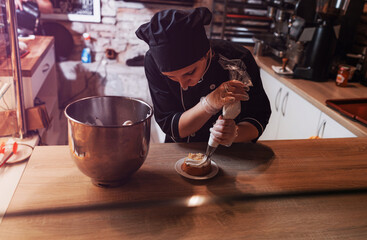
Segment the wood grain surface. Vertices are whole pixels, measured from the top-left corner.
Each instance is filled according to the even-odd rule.
[[[72,160],[67,146],[39,146],[35,148],[3,221],[0,225],[0,239],[212,239],[367,239],[367,138],[352,138],[347,139],[294,140],[290,141],[265,141],[255,144],[234,144],[231,148],[219,147],[213,157],[220,168],[219,174],[212,179],[201,181],[185,179],[176,173],[174,166],[176,161],[191,152],[204,152],[206,143],[182,144],[152,144],[145,162],[125,185],[115,188],[102,188],[94,186],[89,179],[80,172]]]
[[[25,57],[21,58],[21,62],[22,76],[25,77],[31,77],[34,72],[37,68],[41,62],[44,56],[48,52],[47,50],[52,46],[54,42],[54,38],[51,36],[36,36],[35,39],[21,40],[26,43],[30,52]],[[8,76],[12,74],[11,61],[9,56],[9,60],[4,62],[0,64],[0,76]]]

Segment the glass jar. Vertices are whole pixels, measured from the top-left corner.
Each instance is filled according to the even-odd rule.
[[[342,87],[343,87],[347,86],[350,72],[350,67],[343,65],[339,66],[339,67],[336,79],[336,85]]]

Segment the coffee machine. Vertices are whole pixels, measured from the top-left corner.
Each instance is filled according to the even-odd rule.
[[[292,18],[290,25],[289,34],[288,48],[286,56],[289,60],[289,68],[293,70],[293,77],[317,81],[326,81],[329,77],[330,68],[334,55],[340,28],[339,22],[341,18],[345,14],[350,0],[300,0],[296,6],[295,10],[295,14]]]
[[[265,3],[267,6],[267,17],[272,20],[270,32],[264,33],[259,33],[254,35],[253,38],[255,44],[254,49],[254,55],[270,55],[280,59],[284,57],[287,49],[287,39],[289,24],[289,20],[293,13],[294,7],[298,0],[266,0]]]

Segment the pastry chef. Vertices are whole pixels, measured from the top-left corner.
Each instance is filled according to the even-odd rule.
[[[158,12],[152,17],[151,21],[140,26],[136,31],[137,37],[149,44],[149,50],[145,53],[144,63],[145,71],[153,103],[155,119],[166,135],[165,142],[207,142],[211,133],[215,141],[223,145],[230,145],[234,142],[256,142],[263,132],[268,122],[271,112],[268,98],[263,88],[258,67],[250,51],[239,44],[222,40],[209,40],[206,35],[205,26],[211,22],[212,14],[205,6],[188,10],[169,9]],[[246,75],[251,84],[247,85],[237,79],[232,79],[229,68],[222,65],[223,59],[229,62],[239,63],[241,73]],[[222,114],[222,106],[241,100],[241,113],[234,119],[223,119]]]

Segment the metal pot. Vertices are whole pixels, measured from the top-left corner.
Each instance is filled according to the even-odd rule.
[[[107,187],[119,186],[128,180],[130,176],[138,170],[144,162],[147,156],[149,148],[150,138],[151,119],[153,112],[153,108],[144,101],[132,98],[113,96],[102,96],[100,97],[89,97],[78,100],[70,104],[66,107],[64,112],[68,120],[68,138],[70,151],[73,159],[80,170],[91,179],[96,186]]]
[[[253,39],[255,44],[253,50],[253,54],[256,56],[263,56],[264,45],[264,41],[256,38],[254,37]]]

